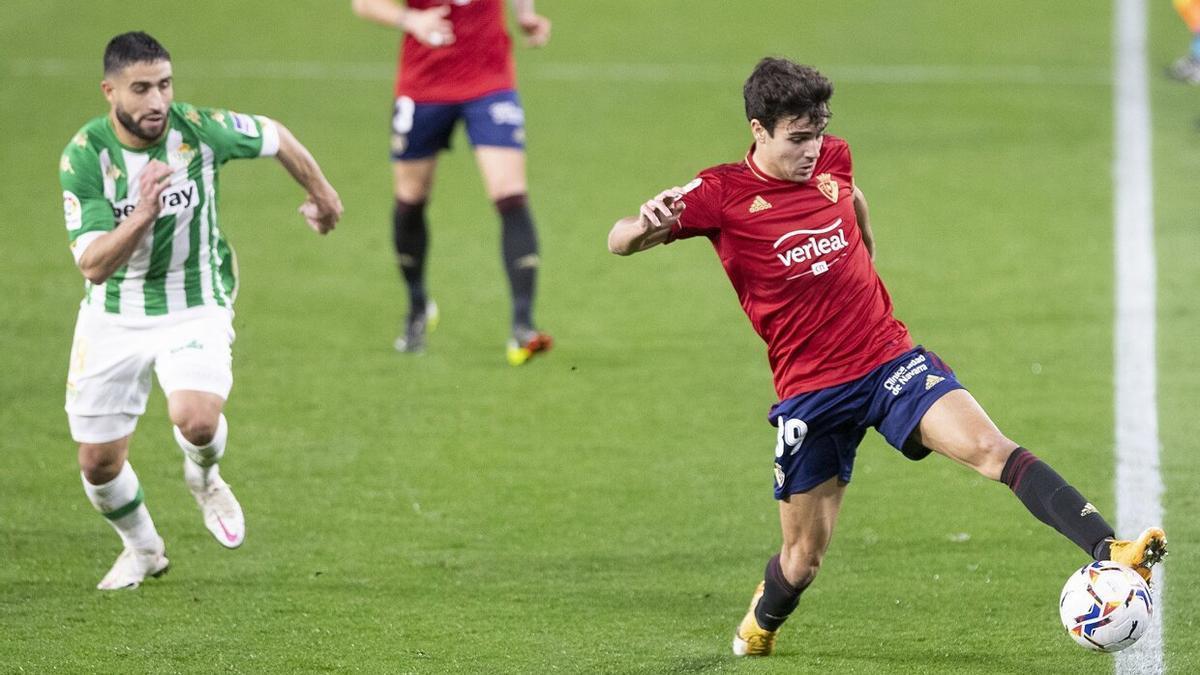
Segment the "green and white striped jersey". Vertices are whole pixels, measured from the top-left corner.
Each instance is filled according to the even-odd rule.
[[[235,258],[218,225],[218,171],[230,159],[273,156],[280,146],[277,128],[270,119],[219,109],[198,108],[185,103],[173,103],[169,108],[167,132],[156,145],[138,150],[120,144],[107,115],[90,120],[71,140],[62,154],[59,167],[69,241],[77,262],[90,242],[112,230],[133,211],[138,199],[138,176],[152,158],[168,164],[175,171],[161,196],[162,211],[125,266],[119,269],[103,284],[86,283],[83,304],[125,316],[158,316],[201,305],[232,306],[237,287]]]

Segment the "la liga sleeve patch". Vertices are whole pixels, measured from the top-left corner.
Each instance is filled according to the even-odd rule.
[[[240,113],[229,111],[230,119],[234,130],[248,137],[255,138],[259,137],[259,129],[252,116]]]

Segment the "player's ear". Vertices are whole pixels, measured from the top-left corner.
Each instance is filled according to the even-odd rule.
[[[766,142],[769,133],[761,122],[756,118],[750,120],[750,127],[753,135],[756,142],[761,143]]]

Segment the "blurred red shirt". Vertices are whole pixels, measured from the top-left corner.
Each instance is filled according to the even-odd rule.
[[[811,179],[802,183],[773,179],[753,164],[753,145],[741,163],[719,165],[702,171],[685,189],[685,211],[670,233],[668,241],[701,235],[710,239],[752,325],[766,344],[779,400],[851,381],[913,348],[907,328],[893,316],[893,306],[862,239],[853,206],[853,175],[849,147],[843,139],[827,135]]]
[[[480,97],[498,91],[515,88],[515,70],[511,47],[511,39],[506,30],[503,0],[408,0],[406,4],[410,9],[423,10],[440,6],[450,6],[448,20],[452,23],[455,42],[449,45],[435,48],[424,45],[408,34],[404,36],[398,62],[398,72],[395,93],[397,97],[406,96],[418,103],[456,103]]]

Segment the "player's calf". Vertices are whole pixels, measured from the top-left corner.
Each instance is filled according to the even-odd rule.
[[[86,475],[82,476],[84,490],[89,500],[99,513],[105,517],[120,537],[126,550],[149,550],[162,543],[144,501],[144,493],[137,476],[129,462],[123,460],[117,475],[109,481],[98,485],[90,482]]]
[[[1101,547],[1115,535],[1113,529],[1093,505],[1048,465],[1026,449],[1019,447],[1008,457],[1000,478],[1001,482],[1008,486],[1034,516],[1066,537],[1094,558],[1101,559]]]

